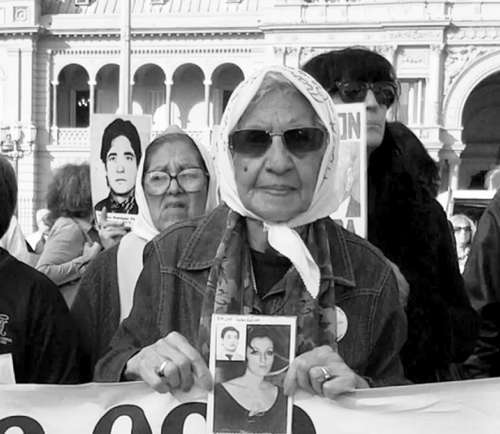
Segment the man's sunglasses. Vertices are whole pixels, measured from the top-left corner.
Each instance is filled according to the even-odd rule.
[[[365,100],[368,90],[372,90],[375,97],[379,105],[385,105],[386,107],[390,107],[396,99],[398,92],[398,88],[396,83],[389,81],[379,81],[371,83],[360,81],[344,81],[340,82],[336,82],[334,87],[329,90],[329,94],[338,93],[343,102],[347,103],[362,102]]]
[[[232,152],[255,157],[262,156],[268,150],[272,143],[273,136],[281,136],[284,144],[289,151],[296,156],[302,156],[307,153],[318,150],[322,147],[325,141],[325,133],[322,129],[314,127],[299,128],[291,129],[278,133],[257,129],[245,129],[233,131],[229,136],[229,147]]]

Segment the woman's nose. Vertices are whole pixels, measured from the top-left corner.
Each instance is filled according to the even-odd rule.
[[[181,189],[179,184],[177,178],[171,178],[169,186],[166,192],[166,193],[171,194],[173,195],[178,194],[181,192]]]
[[[364,101],[366,105],[367,109],[371,108],[373,109],[378,107],[379,105],[373,92],[370,88],[367,92],[367,94]]]
[[[276,173],[282,173],[286,172],[292,168],[293,164],[290,153],[285,144],[282,135],[273,135],[271,144],[266,154],[267,159],[266,164],[267,169]]]

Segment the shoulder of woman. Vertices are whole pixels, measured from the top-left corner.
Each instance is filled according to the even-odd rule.
[[[172,225],[152,239],[148,245],[154,245],[158,250],[165,246],[171,247],[176,244],[185,245],[191,237],[198,238],[217,236],[221,234],[225,228],[228,209],[226,205],[220,205],[208,214],[199,217],[179,222]]]

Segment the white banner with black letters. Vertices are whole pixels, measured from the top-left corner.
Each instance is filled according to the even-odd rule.
[[[174,396],[154,392],[142,382],[113,384],[88,384],[76,386],[12,385],[0,386],[0,434],[18,432],[37,434],[47,433],[54,434],[80,433],[85,434],[129,434],[167,433],[201,434],[205,429],[206,399],[200,390]],[[345,396],[335,401],[304,395],[295,398],[293,413],[293,432],[297,434],[359,434],[363,433],[380,434],[392,433],[405,434],[437,433],[442,434],[500,434],[500,378],[491,379],[362,390]]]

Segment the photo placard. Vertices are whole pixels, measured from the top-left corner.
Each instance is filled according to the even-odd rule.
[[[216,385],[208,397],[207,418],[207,433],[214,434],[243,432],[248,433],[290,434],[292,419],[292,399],[284,395],[282,386],[284,377],[295,356],[296,317],[247,315],[214,314],[212,317],[210,367]]]

